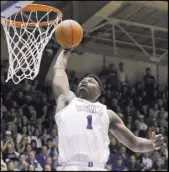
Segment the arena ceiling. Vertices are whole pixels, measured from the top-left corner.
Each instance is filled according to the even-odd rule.
[[[147,61],[160,62],[166,64],[168,61],[168,2],[166,1],[37,1],[33,3],[45,4],[56,7],[62,11],[64,16],[63,19],[73,19],[79,22],[83,26],[84,32],[84,38],[82,42],[76,49],[77,52],[89,52],[106,56],[114,56],[138,60]],[[48,46],[57,46],[54,38]]]
[[[106,56],[110,56],[115,55],[120,57],[125,56],[124,58],[133,58],[137,60],[159,62],[166,64],[168,61],[168,2],[164,1],[39,1],[38,3],[46,4],[57,7],[62,11],[64,15],[64,19],[73,19],[79,22],[83,26],[84,32],[84,37],[83,41],[76,51],[85,52],[90,52]]]
[[[127,56],[124,50],[124,56],[132,57],[139,60],[150,60],[154,62],[158,62],[160,61],[166,63],[168,60],[168,2],[160,1],[126,1],[112,1],[105,5],[102,9],[96,13],[85,23],[84,23],[83,27],[87,36],[85,40],[90,43],[91,41],[96,42],[98,50],[102,51],[101,47],[105,47],[106,51],[111,53],[107,53],[106,55],[112,54],[112,48],[113,50],[113,54],[117,55],[125,49],[129,51]],[[88,44],[89,48],[93,46]]]

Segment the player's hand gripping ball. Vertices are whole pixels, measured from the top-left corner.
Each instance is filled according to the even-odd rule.
[[[153,146],[155,150],[159,150],[161,147],[166,146],[164,142],[164,136],[163,138],[162,134],[160,134],[156,135],[155,132],[152,132],[152,140]]]
[[[61,22],[56,28],[55,34],[56,40],[64,49],[70,49],[74,48],[78,46],[82,40],[83,36],[83,30],[80,24],[73,20],[65,20]]]

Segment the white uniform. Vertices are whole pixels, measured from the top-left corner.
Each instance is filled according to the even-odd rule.
[[[69,105],[55,115],[55,119],[58,127],[58,135],[59,141],[58,139],[59,157],[59,163],[61,166],[56,170],[60,170],[67,171],[65,170],[86,171],[99,170],[105,171],[104,166],[108,159],[109,153],[109,139],[108,135],[109,125],[109,119],[106,106],[99,103],[100,102],[92,103],[83,99],[78,98],[74,98]]]

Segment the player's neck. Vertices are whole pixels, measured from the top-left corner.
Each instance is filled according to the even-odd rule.
[[[79,94],[77,97],[88,101],[92,103],[96,102],[91,99],[86,95],[86,96],[82,94]]]

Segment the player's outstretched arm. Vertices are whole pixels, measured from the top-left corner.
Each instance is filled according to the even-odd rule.
[[[64,98],[64,101],[71,101],[71,99],[75,96],[70,90],[69,82],[68,79],[67,75],[65,71],[67,66],[68,57],[70,56],[71,52],[71,50],[61,50],[61,51],[58,57],[54,66],[54,76],[52,84],[52,87],[55,99],[57,103],[62,101],[62,103]]]
[[[117,139],[131,150],[134,152],[138,152],[142,153],[160,149],[163,145],[164,147],[164,138],[161,134],[157,135],[155,135],[154,131],[152,134],[152,140],[135,136],[124,124],[123,122],[113,111],[109,110],[108,111],[109,117],[111,122],[110,125],[110,130],[111,134],[115,136]]]

